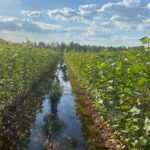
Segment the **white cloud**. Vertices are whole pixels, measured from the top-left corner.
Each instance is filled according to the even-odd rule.
[[[113,32],[112,27],[111,29],[97,23],[94,22],[92,23],[85,29],[86,31],[85,32],[85,36],[88,37],[103,37],[110,36]]]
[[[103,16],[103,20],[105,20],[105,22],[112,21],[110,22],[114,24],[113,25],[122,30],[124,30],[137,29],[138,25],[144,21],[142,20],[146,20],[145,19],[150,17],[150,9],[149,9],[146,7],[142,7],[138,4],[140,4],[140,1],[138,0],[123,0],[122,2],[114,3],[109,3],[105,4],[98,10],[101,15]]]
[[[147,6],[148,9],[150,9],[150,3],[148,3]]]
[[[27,11],[23,10],[22,9],[21,14],[25,16],[33,18],[31,17],[38,17],[42,14],[41,13],[40,11]]]
[[[98,13],[97,10],[97,5],[95,4],[92,4],[88,5],[81,5],[80,4],[78,13],[79,17],[79,20],[90,20],[97,19],[98,18],[97,13]]]
[[[56,31],[62,30],[62,26],[58,25],[49,24],[41,22],[32,22],[36,25],[38,25],[36,26],[45,31],[52,30],[58,30]]]
[[[129,22],[128,23],[128,18],[122,17],[118,15],[115,15],[111,17],[111,20],[116,28],[126,31],[124,30],[128,30],[136,28],[137,24],[136,24]]]
[[[66,20],[75,20],[77,16],[77,15],[76,11],[67,7],[66,7],[62,9],[50,10],[48,11],[48,15],[53,18],[55,19]]]
[[[3,22],[9,22],[17,20],[17,18],[15,17],[10,17],[4,16],[0,16],[0,21]]]
[[[97,18],[97,8],[96,4],[92,4],[88,5],[80,5],[78,10],[71,9],[67,7],[66,7],[62,9],[49,10],[48,13],[49,16],[54,19],[60,20],[71,21],[75,21],[85,23],[89,20],[92,20]]]
[[[23,19],[12,17],[4,16],[0,16],[0,27],[1,31],[2,29],[11,31],[15,31],[22,30],[28,32],[40,33],[53,32],[62,32],[63,30],[62,26],[57,25],[53,24],[49,24],[41,22],[34,21],[29,19]]]
[[[140,2],[140,0],[123,0],[122,4],[126,6],[131,7],[139,6]]]
[[[92,10],[98,6],[95,4],[88,4],[90,5],[86,4],[88,5],[81,5],[79,6],[79,10]]]
[[[107,27],[109,22],[110,28],[114,26],[122,30],[128,30],[137,28],[137,26],[145,20],[145,19],[150,17],[150,12],[149,5],[146,7],[141,7],[140,4],[140,0],[124,0],[121,2],[111,3],[107,3],[101,6],[101,8],[97,8],[97,5],[93,4],[85,5],[80,5],[78,10],[74,10],[69,8],[65,8],[56,10],[49,10],[48,14],[51,18],[59,20],[71,21],[75,21],[86,24],[90,25],[92,21],[99,22],[104,25],[107,21]]]
[[[54,34],[58,34],[71,33],[78,34],[86,31],[82,28],[77,26],[75,28],[74,26],[68,27],[64,27],[60,25],[55,24],[51,24],[43,22],[38,21],[34,21],[30,19],[24,19],[13,17],[4,16],[0,16],[0,30],[17,31],[23,31],[31,33],[36,33],[49,34],[53,33]]]
[[[90,4],[92,5],[81,5],[79,6],[79,10],[78,14],[81,16],[85,16],[96,11],[96,5],[94,4]]]
[[[113,3],[107,3],[103,5],[98,11],[99,12],[103,12],[108,9],[112,6],[113,6]]]
[[[143,22],[138,25],[138,30],[141,31],[145,31],[149,32],[150,28],[150,18],[143,20]]]

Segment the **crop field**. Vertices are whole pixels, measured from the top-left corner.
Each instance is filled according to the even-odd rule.
[[[150,147],[150,100],[150,64],[149,55],[148,51],[144,50],[139,50],[132,48],[123,51],[109,51],[107,48],[99,52],[87,52],[73,51],[65,53],[65,59],[68,65],[71,69],[83,88],[84,88],[91,94],[92,103],[98,110],[102,120],[107,124],[108,128],[111,128],[116,136],[119,137],[123,150],[125,147],[130,150],[133,149],[141,149],[148,150]]]
[[[83,150],[88,149],[98,149],[108,148],[111,150],[149,150],[150,146],[150,58],[150,54],[147,48],[130,48],[113,50],[109,48],[104,48],[100,50],[85,50],[74,45],[73,49],[66,45],[62,50],[60,46],[54,48],[50,47],[33,45],[31,42],[19,44],[15,44],[8,42],[1,42],[0,45],[0,123],[0,148],[8,150],[15,150],[19,148],[26,148],[30,150],[38,149],[40,145],[44,149],[49,150],[49,143],[56,147],[61,147],[65,150],[69,148],[75,148]],[[72,130],[77,131],[77,136],[73,134]],[[39,142],[34,140],[38,137],[41,137]],[[69,136],[67,138],[59,135],[61,134]],[[74,122],[69,120],[75,116]],[[40,121],[37,120],[43,120],[42,126]],[[77,125],[80,119],[80,126]],[[71,89],[77,89],[77,92]],[[38,128],[34,128],[35,124]],[[66,141],[66,145],[62,144]],[[82,132],[81,128],[85,129]],[[67,115],[69,111],[70,116]]]
[[[49,71],[49,69],[53,75],[57,64],[59,54],[56,52],[52,50],[48,49],[42,49],[36,48],[32,46],[28,46],[19,44],[11,44],[13,43],[5,44],[1,43],[0,46],[0,110],[4,109],[7,105],[9,105],[8,106],[12,104],[18,99],[26,95],[34,82],[37,82],[42,74]]]

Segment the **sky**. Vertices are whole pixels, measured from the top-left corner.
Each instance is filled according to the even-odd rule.
[[[140,45],[139,39],[150,34],[150,0],[0,0],[0,38],[10,41],[15,42],[22,42],[27,39],[38,42],[41,41],[48,43],[55,42],[64,42],[68,43],[71,41],[82,44],[90,45],[113,46],[135,46]]]

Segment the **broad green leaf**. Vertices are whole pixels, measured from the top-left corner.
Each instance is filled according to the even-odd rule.
[[[148,82],[148,79],[143,77],[139,79],[137,83],[139,85],[143,85],[144,83]]]
[[[101,70],[105,68],[106,67],[106,63],[102,63],[96,67],[100,70]]]
[[[143,45],[149,43],[150,41],[150,37],[145,37],[139,40],[141,41]]]

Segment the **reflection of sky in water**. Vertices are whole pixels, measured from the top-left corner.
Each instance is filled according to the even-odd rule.
[[[45,99],[42,106],[42,110],[38,112],[36,116],[36,120],[33,125],[31,130],[31,134],[30,138],[31,142],[29,144],[29,148],[27,149],[32,150],[42,150],[43,148],[43,144],[45,140],[46,136],[45,137],[46,133],[44,127],[45,124],[44,119],[45,115],[50,112],[50,108],[49,101],[48,99]]]
[[[56,135],[55,138],[60,144],[64,145],[63,143],[68,137],[73,138],[74,138],[78,141],[80,141],[81,145],[83,144],[84,146],[84,141],[81,130],[81,125],[78,119],[77,118],[75,108],[75,101],[74,103],[75,98],[72,93],[72,89],[71,86],[70,81],[64,81],[63,78],[63,74],[62,70],[57,69],[56,74],[58,74],[58,77],[60,84],[63,88],[63,94],[60,99],[60,101],[58,105],[58,114],[59,120],[63,121],[64,126],[63,127],[59,133],[59,134]],[[46,114],[50,112],[50,107],[49,100],[46,98],[43,103],[43,105],[42,110],[37,113],[36,120],[32,127],[31,131],[31,138],[30,136],[31,141],[29,145],[29,150],[42,150],[43,148],[43,144],[46,137],[45,135],[46,135],[44,128],[44,118]],[[86,148],[83,146],[81,146],[81,149],[83,150]]]
[[[61,70],[59,76],[60,84],[63,88],[63,94],[67,94],[72,93],[71,85],[69,81],[66,81],[66,83],[63,79],[63,74]]]

